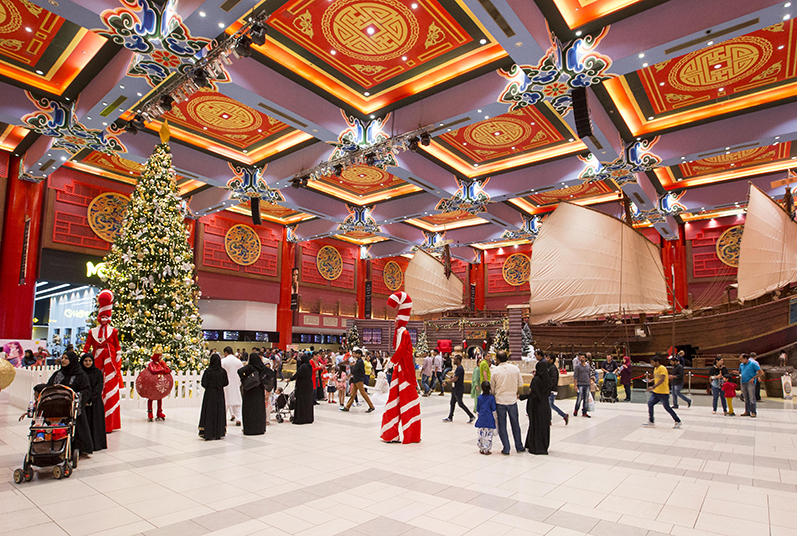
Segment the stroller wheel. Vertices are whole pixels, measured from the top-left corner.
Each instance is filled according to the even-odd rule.
[[[58,465],[60,466],[54,466],[52,472],[54,478],[57,479],[61,479],[63,475],[63,470],[62,466]]]
[[[13,476],[14,482],[17,484],[21,484],[25,478],[23,477],[25,476],[22,469],[19,468],[14,471]]]
[[[294,421],[294,417],[292,416],[290,416],[290,422],[293,423]]]
[[[71,462],[72,468],[77,468],[78,464],[79,456],[79,451],[76,449],[72,451]]]
[[[282,423],[284,421],[283,417],[279,414],[277,414],[276,417],[276,419],[278,423]]]
[[[66,478],[70,477],[73,472],[72,468],[69,464],[69,462],[65,462],[63,466],[63,471]]]
[[[26,467],[23,471],[23,476],[26,482],[30,482],[32,480],[33,476],[33,471],[31,467]]]

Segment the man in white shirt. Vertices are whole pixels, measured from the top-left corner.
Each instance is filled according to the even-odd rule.
[[[224,388],[225,402],[228,415],[231,415],[231,421],[235,421],[236,426],[241,426],[241,407],[242,403],[240,378],[237,370],[243,367],[241,360],[234,355],[231,347],[228,346],[223,349],[225,355],[221,361],[222,368],[227,372],[228,380],[228,385]]]
[[[517,408],[518,392],[523,386],[522,376],[517,366],[508,362],[508,354],[504,351],[499,351],[496,356],[499,364],[491,367],[491,377],[490,382],[496,404],[498,421],[498,433],[503,446],[501,454],[510,455],[510,447],[506,422],[508,414],[512,430],[515,446],[518,453],[524,452],[525,448],[522,440]]]
[[[430,391],[434,391],[435,383],[435,378],[439,383],[440,387],[440,391],[439,396],[444,396],[444,378],[442,377],[443,365],[443,360],[442,353],[438,352],[434,357],[433,362],[433,375],[430,387]]]

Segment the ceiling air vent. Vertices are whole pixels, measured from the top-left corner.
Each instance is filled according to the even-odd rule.
[[[228,12],[232,9],[238,4],[239,4],[241,0],[226,0],[225,2],[221,4],[220,8],[226,12]]]
[[[510,38],[516,35],[515,31],[511,28],[505,18],[501,14],[491,0],[478,0],[488,14],[495,22],[507,37]]]
[[[282,117],[282,118],[292,122],[304,128],[306,128],[308,125],[297,119],[282,112],[263,103],[257,104],[262,108],[268,111],[270,115]]]
[[[665,50],[665,55],[669,55],[676,52],[693,47],[693,46],[706,43],[708,39],[714,40],[720,37],[758,24],[760,18],[756,18],[725,29],[713,32],[707,36],[703,36],[680,44]]]

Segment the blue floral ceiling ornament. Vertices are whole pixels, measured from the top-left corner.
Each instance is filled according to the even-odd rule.
[[[292,243],[296,243],[300,242],[300,238],[296,234],[297,224],[286,226],[286,238],[287,242]]]
[[[414,250],[420,249],[434,255],[443,255],[445,247],[445,231],[437,232],[423,230],[424,238],[423,243],[412,248]]]
[[[678,201],[684,196],[685,191],[677,193],[673,192],[669,192],[659,197],[658,204],[658,208],[663,214],[675,216],[687,210],[687,207]]]
[[[362,245],[361,245],[359,249],[360,259],[363,260],[368,260],[372,259],[372,257],[370,253],[370,246]]]
[[[230,199],[235,199],[244,202],[250,201],[255,197],[265,202],[273,204],[286,201],[281,193],[277,190],[269,188],[262,176],[266,166],[258,168],[228,164],[235,176],[227,182],[226,188],[230,190]]]
[[[115,43],[137,53],[127,73],[131,76],[145,78],[151,86],[155,87],[166,79],[175,68],[182,73],[193,66],[193,59],[211,40],[191,36],[190,32],[176,11],[177,0],[169,0],[162,9],[157,8],[155,0],[121,0],[122,7],[102,11],[101,16],[105,28],[94,31]]]
[[[366,122],[352,116],[347,116],[345,112],[341,112],[348,126],[340,134],[337,142],[331,143],[335,148],[328,160],[334,160],[345,156],[350,153],[365,149],[388,140],[390,136],[382,130],[391,114],[387,114],[384,118],[379,118]],[[373,155],[373,162],[369,163],[364,160],[361,164],[367,163],[383,170],[391,166],[397,166],[396,153],[392,148],[386,148]]]
[[[497,101],[509,105],[509,111],[515,111],[547,100],[562,118],[572,109],[571,90],[598,84],[615,76],[607,73],[612,63],[610,57],[597,53],[596,48],[606,35],[609,28],[608,26],[596,33],[584,35],[572,41],[562,42],[549,30],[551,45],[546,54],[537,65],[514,65],[507,70],[501,69],[497,73],[510,81]]]
[[[345,233],[353,233],[351,232],[374,234],[382,232],[375,220],[371,215],[374,207],[364,206],[356,206],[346,204],[349,214],[337,229]]]
[[[501,240],[524,240],[532,242],[534,241],[539,233],[541,227],[542,221],[540,217],[523,215],[523,223],[521,227],[515,230],[505,231],[501,236]]]
[[[652,147],[658,142],[659,136],[652,139],[638,140],[626,145],[622,155],[611,162],[599,162],[592,153],[586,158],[580,158],[586,163],[586,167],[579,177],[588,183],[613,181],[619,187],[630,182],[636,182],[636,173],[644,173],[652,170],[663,161],[659,156],[651,152]]]
[[[469,180],[461,179],[457,177],[456,181],[458,188],[457,192],[450,198],[441,200],[436,206],[436,210],[446,213],[458,211],[463,211],[475,216],[479,213],[486,212],[486,206],[490,201],[490,197],[483,189],[490,178]]]
[[[74,156],[86,148],[107,154],[127,153],[127,149],[116,136],[108,134],[104,131],[87,128],[79,122],[75,110],[77,102],[68,107],[61,103],[44,97],[36,98],[26,90],[25,94],[38,110],[22,117],[22,121],[29,128],[42,135],[54,138],[53,148],[65,150]]]

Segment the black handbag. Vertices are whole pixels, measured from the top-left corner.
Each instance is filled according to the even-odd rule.
[[[261,382],[260,374],[256,371],[246,375],[242,382],[242,389],[245,391],[249,391],[260,386]]]

